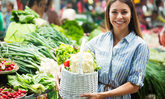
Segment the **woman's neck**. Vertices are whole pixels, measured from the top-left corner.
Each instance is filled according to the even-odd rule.
[[[114,45],[114,46],[126,36],[130,33],[130,30],[129,29],[121,30],[117,29],[119,30],[115,29],[113,31]]]

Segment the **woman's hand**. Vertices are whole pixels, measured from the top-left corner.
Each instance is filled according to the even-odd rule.
[[[56,80],[56,89],[59,93],[60,85],[61,74],[62,66],[64,65],[60,65],[57,71]]]
[[[105,99],[98,93],[88,93],[86,94],[82,94],[81,97],[88,97],[88,99]]]

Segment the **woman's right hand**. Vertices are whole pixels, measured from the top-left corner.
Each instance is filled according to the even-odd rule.
[[[64,65],[60,65],[57,71],[56,78],[56,89],[59,93],[60,88],[60,84],[61,74],[62,66]]]

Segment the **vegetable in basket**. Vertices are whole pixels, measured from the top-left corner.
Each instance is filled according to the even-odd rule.
[[[89,52],[83,52],[82,59],[81,61],[80,58],[80,53],[75,54],[71,54],[70,62],[69,60],[68,60],[64,62],[64,66],[68,71],[68,68],[71,72],[75,73],[78,73],[79,67],[79,62],[82,61],[82,65],[83,73],[91,73],[95,71],[99,71],[101,67],[97,65],[97,64],[94,58],[94,55],[88,51]]]

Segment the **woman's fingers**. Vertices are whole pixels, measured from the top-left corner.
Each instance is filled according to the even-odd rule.
[[[92,95],[90,94],[82,94],[81,97],[90,97]]]
[[[56,90],[59,91],[59,83],[60,81],[58,73],[56,76]]]
[[[62,66],[64,65],[60,65],[57,72],[56,79],[56,90],[59,91],[60,87],[60,82],[61,76]]]

